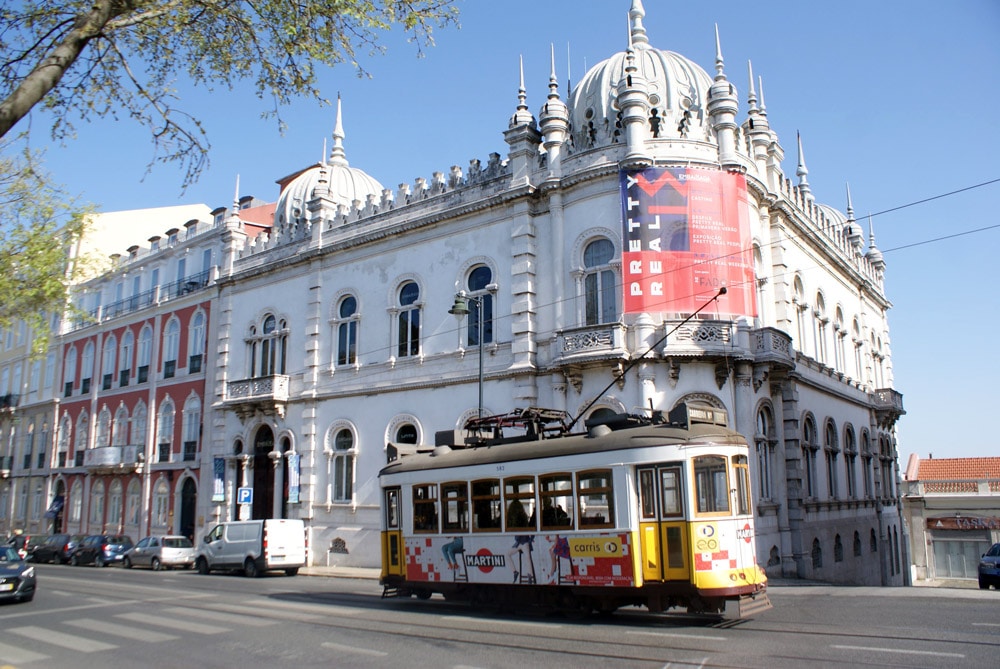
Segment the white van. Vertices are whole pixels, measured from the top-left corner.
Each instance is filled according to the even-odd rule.
[[[267,519],[263,520],[224,522],[217,525],[202,538],[197,550],[195,565],[200,574],[207,574],[213,570],[242,570],[247,577],[254,577],[269,570],[284,570],[287,575],[294,576],[306,562],[306,543],[304,521],[295,519]]]

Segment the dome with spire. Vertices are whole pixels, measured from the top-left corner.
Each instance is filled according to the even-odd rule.
[[[630,12],[630,50],[617,53],[591,68],[571,92],[570,101],[572,131],[578,138],[576,146],[583,147],[599,143],[598,137],[613,136],[618,122],[617,96],[619,83],[625,78],[631,52],[636,75],[642,78],[649,96],[651,114],[662,118],[657,122],[663,137],[689,136],[700,140],[710,135],[711,125],[707,110],[707,103],[713,80],[699,65],[679,54],[654,48],[649,44],[642,21],[645,15],[641,0],[633,0]]]
[[[384,187],[375,179],[360,169],[350,167],[343,146],[344,133],[342,125],[341,102],[338,95],[336,123],[333,135],[333,146],[329,155],[320,162],[280,180],[282,187],[275,211],[274,225],[276,230],[281,230],[286,226],[296,224],[305,219],[306,203],[323,194],[337,205],[353,207],[355,202],[365,203],[370,195],[380,198]]]

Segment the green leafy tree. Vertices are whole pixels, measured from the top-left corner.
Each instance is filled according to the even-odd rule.
[[[270,100],[264,115],[276,117],[281,124],[278,108],[301,96],[324,101],[317,87],[317,68],[349,62],[361,75],[365,74],[357,55],[380,52],[379,35],[401,26],[418,49],[433,44],[432,30],[458,21],[454,0],[139,0],[26,0],[0,5],[0,138],[40,104],[54,116],[53,137],[60,140],[74,133],[71,118],[127,117],[149,128],[155,148],[151,162],[175,161],[184,167],[184,186],[189,185],[207,165],[209,142],[195,114],[178,108],[174,81],[181,76],[210,90],[251,81],[259,98]]]
[[[93,269],[93,261],[85,256],[75,257],[79,242],[86,230],[89,210],[78,206],[59,189],[39,166],[39,158],[28,151],[4,155],[3,151],[10,144],[0,146],[0,326],[5,330],[16,327],[22,320],[32,331],[32,353],[38,355],[47,349],[51,334],[48,314],[65,314],[68,286],[82,273]]]

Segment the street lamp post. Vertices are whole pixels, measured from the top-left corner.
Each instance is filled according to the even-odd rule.
[[[483,414],[483,354],[484,302],[482,297],[468,296],[463,291],[456,294],[454,303],[448,313],[454,315],[460,323],[469,313],[468,302],[473,302],[477,305],[478,319],[478,346],[479,350],[478,371],[478,418],[482,420]]]

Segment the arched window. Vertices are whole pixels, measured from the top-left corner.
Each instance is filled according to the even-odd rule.
[[[862,544],[859,531],[854,531],[853,552],[854,557],[860,557],[862,554]]]
[[[72,484],[70,489],[69,502],[69,520],[74,523],[79,523],[82,517],[83,487],[82,482],[78,480]]]
[[[808,498],[817,498],[816,482],[816,455],[818,448],[816,426],[811,416],[807,416],[804,423],[803,430],[803,442],[802,447],[806,480],[806,493]]]
[[[116,531],[120,528],[122,520],[122,485],[120,479],[115,478],[112,482],[109,489],[108,500],[108,508],[107,519],[109,527],[112,531]]]
[[[871,528],[870,533],[870,552],[875,553],[878,551],[878,542],[876,533],[874,529],[875,528]]]
[[[468,278],[467,289],[470,296],[478,299],[469,301],[468,306],[470,311],[467,321],[467,346],[478,346],[480,342],[479,327],[480,316],[479,312],[481,303],[482,307],[483,343],[491,343],[494,339],[494,296],[487,288],[492,282],[492,272],[489,267],[481,265],[473,269]]]
[[[147,325],[140,331],[138,352],[137,371],[137,383],[145,383],[148,379],[149,368],[151,363],[152,341],[152,329]]]
[[[172,449],[175,411],[173,402],[168,399],[161,404],[157,419],[157,424],[156,441],[158,448],[157,462],[169,462]]]
[[[82,465],[83,452],[87,449],[89,440],[89,416],[86,410],[83,410],[78,417],[76,424],[75,441],[74,446],[76,457],[80,465]]]
[[[89,520],[91,524],[100,528],[104,521],[105,488],[103,482],[98,481],[94,483],[91,491],[90,510]]]
[[[406,357],[419,355],[420,349],[420,326],[421,306],[419,301],[420,295],[420,290],[417,284],[410,280],[401,286],[398,292],[397,341],[398,357]]]
[[[164,357],[163,368],[164,378],[172,378],[175,376],[177,364],[179,347],[180,323],[176,318],[171,318],[166,327],[164,333],[163,355]]]
[[[873,455],[871,449],[871,443],[868,431],[863,431],[861,441],[862,473],[864,488],[864,495],[866,499],[870,499],[874,497]]]
[[[340,300],[337,310],[336,326],[337,330],[337,352],[336,365],[351,365],[357,363],[357,347],[359,322],[358,305],[356,297],[352,295],[347,295]]]
[[[141,505],[141,488],[138,480],[134,479],[129,482],[126,497],[126,512],[125,521],[127,525],[138,526],[140,521]]]
[[[773,416],[769,407],[765,406],[758,411],[755,443],[758,465],[759,494],[762,500],[771,500],[774,462],[774,451],[776,442]]]
[[[584,284],[585,324],[590,325],[616,322],[618,318],[617,296],[618,290],[615,273],[610,264],[615,252],[613,243],[606,239],[599,239],[589,243],[584,250]]]
[[[115,369],[115,364],[117,360],[117,340],[114,335],[110,335],[105,339],[102,357],[102,389],[107,390],[111,389],[113,381]]]
[[[814,311],[816,330],[816,359],[820,362],[825,364],[827,361],[827,345],[829,318],[826,313],[825,301],[821,292],[816,295],[816,306]]]
[[[124,405],[120,405],[117,409],[112,424],[112,433],[111,437],[112,445],[118,447],[122,447],[127,444],[128,430],[128,411]]]
[[[834,550],[834,554],[835,562],[842,562],[844,558],[844,549],[840,533],[835,536]]]
[[[188,349],[189,360],[188,363],[188,373],[196,373],[201,371],[204,357],[206,336],[205,329],[205,317],[203,312],[199,311],[193,317],[189,328]]]
[[[847,334],[844,322],[844,315],[842,310],[839,305],[835,310],[834,331],[835,345],[834,356],[835,354],[834,366],[837,370],[845,373],[847,372],[845,339]]]
[[[263,319],[259,330],[255,327],[251,327],[248,342],[248,358],[250,362],[250,378],[265,377],[286,374],[287,354],[287,339],[288,333],[286,320],[279,320],[274,314],[267,314]]]
[[[167,483],[161,479],[157,483],[154,489],[152,504],[152,517],[151,522],[154,527],[166,530],[169,516],[169,488]]]
[[[828,494],[831,499],[837,499],[839,495],[838,465],[839,445],[836,432],[836,428],[832,420],[828,420],[825,427],[824,445],[827,473],[827,480]]]
[[[122,344],[119,353],[119,386],[128,386],[130,374],[132,367],[132,360],[134,345],[134,336],[131,330],[126,330],[122,338]]]
[[[333,438],[333,482],[334,488],[333,493],[335,502],[352,502],[353,496],[356,451],[354,435],[350,429],[343,428],[336,431]]]
[[[66,459],[70,444],[72,429],[72,424],[68,414],[64,414],[59,425],[57,439],[57,456],[56,463],[57,467],[61,468],[67,465]]]
[[[72,346],[67,349],[64,363],[63,378],[65,391],[63,396],[67,397],[71,396],[76,377],[77,357],[77,351],[75,346]]]
[[[112,420],[111,413],[105,405],[98,414],[98,419],[96,437],[94,446],[100,448],[106,447],[110,446],[110,442],[112,429]]]
[[[852,427],[848,426],[845,432],[844,440],[845,465],[846,469],[848,490],[848,497],[852,499],[856,499],[858,495],[857,480],[857,445],[855,435]]]
[[[800,277],[796,276],[793,282],[793,303],[795,307],[797,334],[795,345],[798,351],[806,354],[806,334],[805,311],[808,307],[804,299],[804,289]]]
[[[812,550],[811,554],[812,560],[812,565],[813,569],[818,569],[823,567],[823,557],[821,545],[819,539],[815,538],[812,544]]]
[[[95,349],[93,341],[88,341],[84,347],[83,355],[81,361],[81,394],[86,394],[90,392],[91,381],[94,371],[94,363]]]
[[[201,400],[193,394],[185,401],[182,420],[183,450],[183,460],[187,462],[196,461],[197,457],[201,424]]]
[[[145,453],[148,414],[145,403],[140,401],[136,406],[132,416],[131,438],[130,445],[137,446],[140,453]]]

